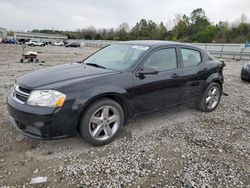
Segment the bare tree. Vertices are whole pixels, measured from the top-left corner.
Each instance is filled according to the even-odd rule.
[[[131,31],[130,30],[129,24],[125,22],[121,24],[120,24],[118,28],[117,27],[117,31],[119,31],[123,29],[127,32]]]

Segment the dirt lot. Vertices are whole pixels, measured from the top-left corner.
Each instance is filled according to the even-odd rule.
[[[12,46],[0,45],[0,164],[0,187],[31,187],[29,183],[31,178],[39,176],[48,176],[48,182],[37,187],[205,187],[250,187],[250,83],[242,82],[239,76],[241,68],[244,62],[228,62],[224,72],[225,76],[224,92],[230,96],[223,97],[217,110],[211,113],[203,113],[193,108],[175,109],[169,112],[133,121],[124,128],[119,138],[109,145],[101,147],[92,147],[78,137],[49,141],[39,141],[26,138],[15,131],[9,122],[6,104],[6,98],[15,79],[19,76],[31,71],[54,65],[77,61],[98,49],[94,48],[69,49],[62,47],[27,48],[39,52],[39,59],[45,61],[45,65],[33,64],[18,64],[22,50],[21,46]]]

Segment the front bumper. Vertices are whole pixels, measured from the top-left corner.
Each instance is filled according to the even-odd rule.
[[[15,129],[19,132],[29,137],[37,139],[53,139],[67,137],[75,135],[76,131],[77,122],[74,115],[75,113],[71,111],[70,105],[65,104],[64,108],[55,108],[43,107],[33,106],[25,104],[21,104],[16,101],[9,94],[7,101],[8,109],[10,117],[10,120]]]
[[[246,80],[250,80],[250,70],[245,70],[247,69],[242,68],[241,73],[241,78]]]

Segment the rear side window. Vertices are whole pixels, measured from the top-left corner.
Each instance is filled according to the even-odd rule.
[[[201,53],[199,51],[191,49],[181,48],[181,54],[184,68],[185,67],[190,67],[198,65],[201,61]]]
[[[177,68],[177,61],[176,52],[175,48],[166,48],[168,49],[163,49],[153,52],[149,58],[148,58],[144,64],[144,66],[151,66],[156,67],[159,71],[163,71],[175,69]]]

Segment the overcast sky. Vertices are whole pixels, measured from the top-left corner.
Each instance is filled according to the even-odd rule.
[[[170,20],[173,20],[176,14],[183,14],[190,15],[191,10],[198,8],[203,8],[205,11],[207,16],[212,22],[217,23],[221,20],[232,22],[239,18],[244,12],[250,20],[250,0],[0,0],[0,27],[15,30],[21,30],[26,31],[34,29],[48,29],[71,30],[87,27],[91,25],[97,28],[117,28],[120,23],[127,22],[131,27],[142,18],[150,19],[158,23],[162,21],[166,24],[168,24]]]

